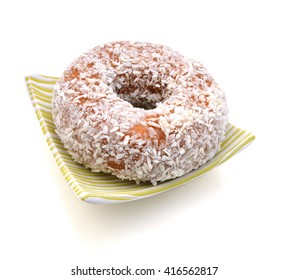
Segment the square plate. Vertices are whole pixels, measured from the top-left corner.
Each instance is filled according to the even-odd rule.
[[[157,194],[180,186],[193,180],[226,161],[249,144],[255,139],[254,135],[231,124],[228,125],[225,139],[221,145],[221,150],[216,154],[214,158],[199,168],[181,177],[160,183],[156,187],[149,183],[142,183],[138,185],[133,181],[122,181],[113,175],[102,173],[94,173],[74,161],[66,150],[55,132],[55,126],[52,118],[51,109],[51,103],[53,88],[58,79],[57,77],[52,77],[41,75],[32,75],[25,78],[29,94],[37,116],[48,144],[60,169],[71,188],[80,199],[87,202],[101,204],[124,202],[143,198]]]

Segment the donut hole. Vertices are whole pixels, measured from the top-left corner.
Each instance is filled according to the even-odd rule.
[[[124,74],[120,74],[116,76],[113,83],[115,87],[115,91],[120,98],[130,103],[135,107],[144,109],[149,110],[156,108],[158,103],[163,101],[169,94],[164,83],[160,79],[161,74],[156,71],[152,74],[152,73],[148,71],[144,71],[143,69],[134,70],[131,74],[126,73]]]

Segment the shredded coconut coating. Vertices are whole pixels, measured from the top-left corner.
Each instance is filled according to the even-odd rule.
[[[123,41],[101,45],[88,51],[75,60],[66,70],[55,86],[52,102],[52,111],[57,133],[65,147],[75,160],[95,172],[104,172],[113,174],[122,179],[134,180],[138,183],[142,181],[149,181],[154,185],[163,181],[181,176],[201,166],[213,157],[220,148],[220,144],[224,137],[228,119],[228,111],[224,93],[204,67],[198,62],[184,57],[166,46],[148,43]]]

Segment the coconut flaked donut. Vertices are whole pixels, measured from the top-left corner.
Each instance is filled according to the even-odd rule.
[[[181,176],[202,165],[212,158],[220,148],[220,142],[223,140],[228,120],[228,112],[224,93],[202,65],[194,60],[186,59],[178,53],[165,46],[147,43],[133,42],[124,41],[107,44],[97,47],[83,54],[69,66],[57,83],[54,91],[52,103],[54,120],[56,127],[56,131],[65,147],[75,160],[96,172],[105,172],[113,174],[122,179],[141,181],[150,181],[154,186],[158,182]]]

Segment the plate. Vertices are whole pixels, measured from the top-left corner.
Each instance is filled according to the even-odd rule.
[[[103,204],[125,202],[148,197],[178,187],[195,179],[211,170],[229,159],[244,148],[254,140],[255,136],[250,133],[231,124],[228,125],[225,138],[221,145],[221,150],[216,154],[214,158],[199,168],[181,177],[161,183],[155,186],[149,183],[142,183],[138,185],[133,181],[125,181],[119,179],[113,175],[102,173],[94,173],[74,161],[66,150],[55,132],[55,126],[53,122],[51,111],[51,103],[53,88],[58,78],[41,75],[33,75],[25,77],[27,88],[38,119],[49,146],[59,167],[68,183],[76,195],[83,201],[98,204]]]

